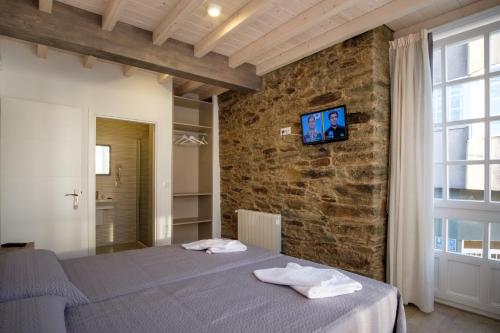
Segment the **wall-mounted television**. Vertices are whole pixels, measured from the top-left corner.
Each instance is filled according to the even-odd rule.
[[[344,105],[334,107],[318,111],[307,113],[301,115],[302,135],[303,144],[309,145],[337,141],[347,140],[348,136],[346,106]]]

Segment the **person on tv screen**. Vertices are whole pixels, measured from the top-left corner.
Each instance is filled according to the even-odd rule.
[[[304,139],[306,143],[310,143],[320,141],[322,141],[322,136],[320,132],[316,130],[316,120],[314,115],[310,115],[307,119],[308,123],[308,127],[307,131],[304,136]]]
[[[338,122],[338,120],[339,116],[338,111],[334,110],[329,113],[328,117],[330,122],[330,126],[325,132],[325,139],[328,140],[345,138],[346,136],[346,132],[345,127],[341,126]]]

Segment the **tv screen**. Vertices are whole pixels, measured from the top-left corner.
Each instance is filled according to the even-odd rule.
[[[345,105],[335,107],[326,109],[301,115],[302,137],[303,144],[314,144],[337,141],[346,140],[348,136],[346,113],[346,109]]]

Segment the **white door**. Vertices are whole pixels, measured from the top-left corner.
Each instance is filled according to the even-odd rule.
[[[89,255],[88,211],[87,207],[88,113],[78,108],[11,98],[2,98],[0,113],[0,233],[1,243],[34,241],[36,248],[53,250],[61,259]]]

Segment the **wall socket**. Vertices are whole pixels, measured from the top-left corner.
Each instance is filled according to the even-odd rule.
[[[291,135],[291,127],[287,127],[285,128],[281,128],[280,132],[281,136],[290,135]]]

